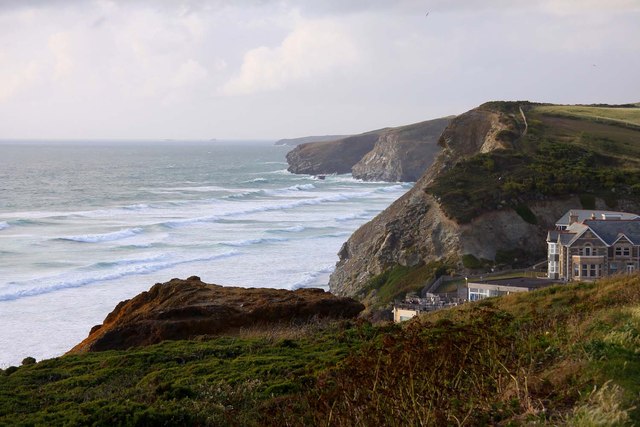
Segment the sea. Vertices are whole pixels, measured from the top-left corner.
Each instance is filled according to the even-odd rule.
[[[196,275],[206,282],[227,286],[282,288],[320,287],[327,289],[328,278],[338,260],[337,253],[353,231],[391,204],[411,187],[411,183],[361,182],[348,175],[313,176],[289,174],[284,155],[292,148],[263,141],[211,141],[207,142],[157,141],[114,142],[106,141],[4,141],[0,143],[0,368],[17,365],[28,355],[39,360],[60,356],[87,336],[91,327],[102,322],[118,303],[150,288],[153,284]]]

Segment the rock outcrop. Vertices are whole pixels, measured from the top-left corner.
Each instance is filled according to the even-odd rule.
[[[287,154],[288,170],[293,173],[312,174],[352,173],[354,177],[365,180],[402,181],[416,181],[431,164],[441,148],[438,144],[439,136],[453,117],[447,117],[395,128],[387,128],[328,142],[318,142],[299,145]]]
[[[335,141],[330,141],[307,143],[299,145],[286,155],[286,159],[289,164],[288,170],[293,173],[300,174],[309,174],[313,175],[322,174],[339,174],[350,173],[353,166],[367,153],[372,150],[380,134],[380,130],[349,137]]]
[[[423,122],[412,125],[391,129],[381,133],[372,150],[365,155],[361,160],[352,167],[352,175],[356,178],[368,181],[378,180],[391,182],[402,181],[406,182],[417,181],[433,162],[441,148],[437,143],[443,131],[451,121],[452,117],[447,117]]]
[[[166,283],[154,285],[150,290],[142,293],[131,299],[119,303],[100,325],[93,327],[88,337],[68,353],[76,353],[121,349],[150,345],[166,340],[190,339],[198,336],[232,334],[244,328],[269,328],[275,325],[309,321],[318,318],[349,318],[357,316],[364,308],[362,304],[349,298],[337,297],[320,289],[299,289],[294,291],[260,288],[226,287],[205,283],[195,276],[186,280],[174,279]]]

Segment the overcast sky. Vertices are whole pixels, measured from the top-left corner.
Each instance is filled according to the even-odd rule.
[[[347,134],[410,123],[463,112],[489,100],[527,100],[560,103],[623,103],[640,101],[640,0],[281,0],[0,0],[0,138],[167,138],[182,139],[237,138],[271,139],[319,134]]]

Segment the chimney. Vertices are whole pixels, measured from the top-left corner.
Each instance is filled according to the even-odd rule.
[[[569,218],[569,225],[574,224],[572,223],[578,222],[579,215],[574,212],[575,211],[570,211]]]

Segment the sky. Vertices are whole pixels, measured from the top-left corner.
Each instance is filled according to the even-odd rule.
[[[273,139],[326,134],[353,134],[389,126],[397,126],[464,112],[489,100],[526,100],[557,103],[624,103],[640,101],[640,0],[209,0],[0,0],[0,139],[230,139]]]

